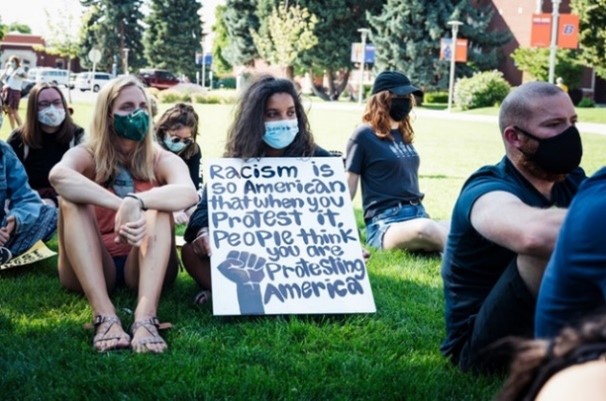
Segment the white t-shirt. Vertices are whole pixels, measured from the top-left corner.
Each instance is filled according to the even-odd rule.
[[[23,81],[25,77],[20,75],[25,75],[25,72],[22,67],[18,67],[14,69],[11,66],[6,73],[7,78],[6,82],[10,89],[15,90],[21,90]]]

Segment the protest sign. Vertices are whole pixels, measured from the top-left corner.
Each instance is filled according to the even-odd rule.
[[[213,308],[214,315],[305,314],[330,313],[367,313],[376,311],[345,177],[342,158],[264,158],[247,160],[226,158],[209,160],[208,200]]]
[[[22,254],[12,259],[6,263],[0,266],[0,270],[4,270],[34,263],[35,262],[49,258],[56,255],[56,253],[47,247],[44,242],[38,241],[28,250]]]

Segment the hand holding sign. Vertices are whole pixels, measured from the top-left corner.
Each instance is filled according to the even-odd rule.
[[[264,270],[266,259],[258,257],[254,254],[246,252],[234,251],[230,251],[227,256],[226,260],[219,264],[218,269],[226,278],[236,283],[239,305],[242,314],[264,314],[264,310],[260,288],[260,283],[265,277]]]

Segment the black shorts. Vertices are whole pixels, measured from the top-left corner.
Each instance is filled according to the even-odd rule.
[[[498,341],[510,336],[531,338],[534,333],[534,320],[536,300],[519,274],[516,258],[507,267],[489,294],[473,321],[470,333],[461,350],[458,363],[461,370],[488,373],[501,371],[507,368],[512,356],[512,351],[507,345],[499,346]]]

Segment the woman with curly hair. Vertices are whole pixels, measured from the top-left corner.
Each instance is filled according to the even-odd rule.
[[[414,251],[442,252],[447,237],[448,227],[446,223],[431,220],[422,203],[424,195],[419,189],[418,176],[420,158],[412,143],[414,134],[412,127],[410,113],[415,103],[415,96],[423,96],[422,91],[415,87],[405,75],[394,71],[384,71],[376,77],[363,117],[363,124],[356,128],[347,145],[346,166],[348,183],[351,197],[355,196],[359,182],[361,181],[364,215],[367,231],[366,244],[379,249],[406,249]]]
[[[503,387],[497,396],[495,401],[543,401],[576,400],[592,401],[603,400],[606,393],[606,363],[606,315],[601,313],[588,318],[577,327],[566,327],[554,338],[549,340],[543,339],[528,340],[520,339],[507,340],[517,354],[511,365],[509,375]]]
[[[303,105],[292,81],[267,75],[258,78],[243,94],[236,108],[235,119],[229,130],[224,157],[247,159],[265,157],[331,157],[331,153],[316,145],[309,124]],[[205,189],[183,237],[187,243],[183,246],[182,257],[185,268],[188,272],[202,288],[193,301],[197,304],[202,304],[210,300],[211,281],[210,274],[210,250],[208,224],[207,194]]]

